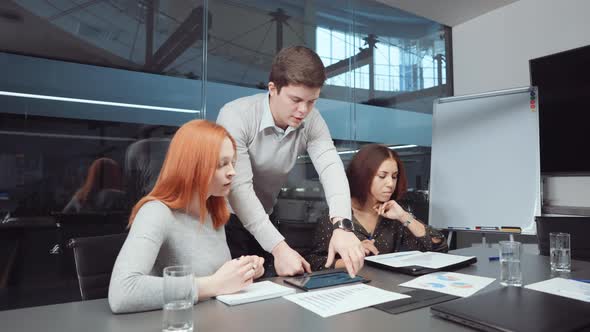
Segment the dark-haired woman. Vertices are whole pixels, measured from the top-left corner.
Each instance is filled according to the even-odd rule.
[[[379,144],[371,144],[363,147],[353,158],[346,171],[351,191],[354,232],[363,245],[366,255],[375,255],[407,250],[434,251],[449,251],[443,235],[438,231],[422,223],[411,214],[403,209],[397,202],[405,194],[407,187],[407,181],[402,163],[398,155],[387,147]],[[328,246],[333,228],[332,224],[327,220],[319,223],[313,240],[314,246],[307,258],[313,270],[320,270],[325,268],[328,252]],[[333,266],[337,268],[344,267],[343,262],[339,258]]]

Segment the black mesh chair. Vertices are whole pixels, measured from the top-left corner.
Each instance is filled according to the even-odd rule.
[[[110,279],[114,264],[120,250],[128,234],[126,233],[108,235],[89,237],[74,238],[69,241],[68,247],[73,249],[77,275],[82,299],[87,300],[102,298],[107,298]]]

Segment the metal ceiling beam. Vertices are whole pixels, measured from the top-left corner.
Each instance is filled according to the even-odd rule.
[[[283,47],[283,24],[287,23],[287,20],[291,17],[285,13],[285,11],[281,8],[279,8],[275,11],[268,14],[273,18],[272,21],[276,22],[276,47],[275,49],[277,54]]]
[[[159,0],[146,0],[146,12],[145,16],[146,26],[146,36],[145,59],[145,64],[147,65],[152,63],[153,59],[153,42],[155,19],[155,8],[159,8]]]
[[[189,15],[161,46],[157,50],[154,55],[150,64],[146,63],[147,70],[162,71],[172,63],[193,44],[198,40],[202,40],[203,32],[203,27],[202,23],[203,19],[203,7],[194,8]],[[209,12],[208,15],[208,28],[211,28],[212,19]]]
[[[361,67],[370,63],[372,56],[372,50],[368,48],[360,50],[360,52],[350,57],[339,61],[327,67],[326,66],[326,71],[327,79],[353,70]]]
[[[85,2],[66,10],[51,16],[46,19],[49,21],[53,21],[57,19],[71,14],[101,2],[106,1],[104,0],[90,0],[86,2]]]

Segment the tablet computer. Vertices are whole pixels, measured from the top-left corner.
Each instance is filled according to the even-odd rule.
[[[291,285],[306,291],[321,288],[345,284],[361,282],[366,283],[370,282],[370,280],[358,275],[353,278],[351,278],[345,269],[339,269],[335,270],[330,270],[315,272],[311,274],[306,274],[302,276],[286,278],[284,282]]]

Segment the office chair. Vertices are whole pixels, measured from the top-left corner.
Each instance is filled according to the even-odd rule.
[[[57,242],[51,250],[53,254],[58,255],[58,262],[60,275],[64,278],[72,279],[76,279],[76,270],[74,263],[73,252],[66,249],[70,240],[74,238],[90,237],[124,233],[126,229],[127,222],[129,215],[129,211],[108,211],[106,212],[94,212],[72,213],[53,212],[52,215],[55,220],[55,224],[57,227]]]
[[[77,275],[82,299],[87,300],[102,298],[106,298],[108,294],[109,283],[114,264],[120,250],[128,234],[126,233],[89,237],[74,238],[69,241],[68,247],[73,249]]]

